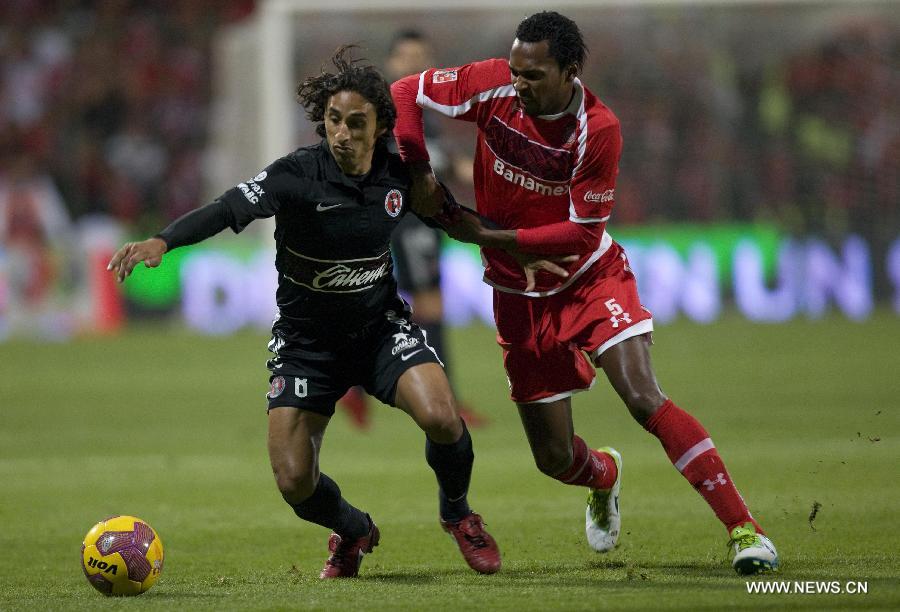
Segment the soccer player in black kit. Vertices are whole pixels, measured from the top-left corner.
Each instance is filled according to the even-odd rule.
[[[360,385],[373,396],[408,413],[426,435],[426,458],[438,481],[441,524],[455,539],[468,565],[482,574],[498,572],[501,563],[498,547],[466,500],[473,462],[472,443],[437,355],[418,326],[410,321],[410,309],[397,293],[389,247],[391,233],[408,211],[410,175],[398,156],[388,152],[384,141],[392,132],[396,114],[387,83],[376,69],[348,60],[347,47],[340,48],[333,59],[337,71],[308,78],[298,87],[298,98],[323,141],[280,158],[252,179],[240,183],[207,206],[191,211],[148,240],[123,245],[107,266],[121,283],[142,260],[148,268],[158,266],[167,251],[205,239],[229,227],[239,233],[254,219],[276,216],[277,315],[269,348],[268,451],[276,482],[282,496],[300,518],[330,528],[329,556],[320,578],[356,577],[364,553],[369,553],[379,542],[379,530],[370,517],[344,499],[337,484],[319,469],[318,457],[324,433],[337,401],[351,385]]]

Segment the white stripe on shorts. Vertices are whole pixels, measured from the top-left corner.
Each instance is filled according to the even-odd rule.
[[[594,362],[605,351],[611,347],[623,341],[632,337],[653,331],[653,323],[652,319],[645,319],[632,326],[625,329],[602,344],[598,348],[591,352],[591,357]]]
[[[572,396],[577,393],[589,390],[593,387],[596,382],[596,376],[588,387],[562,392],[546,398],[524,402],[517,402],[515,403],[528,404],[532,404],[549,403]]]

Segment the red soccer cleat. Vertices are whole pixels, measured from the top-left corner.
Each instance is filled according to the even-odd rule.
[[[362,430],[368,429],[371,425],[369,417],[369,408],[366,396],[361,387],[351,387],[340,400],[341,406],[345,408],[350,417],[351,423],[355,428]]]
[[[477,412],[469,405],[459,401],[458,406],[459,414],[468,427],[473,429],[483,427],[490,423],[490,419],[486,416]]]
[[[479,514],[472,513],[457,522],[440,521],[443,529],[454,537],[467,564],[475,571],[485,574],[492,574],[498,572],[501,566],[500,551],[493,537],[485,530],[483,520]]]
[[[329,539],[329,550],[331,554],[320,574],[320,579],[357,577],[364,554],[372,552],[374,547],[379,543],[380,533],[377,527],[368,515],[366,515],[370,526],[368,533],[364,536],[352,541],[345,541],[337,533],[332,533]]]

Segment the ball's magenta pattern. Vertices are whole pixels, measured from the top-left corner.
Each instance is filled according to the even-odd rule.
[[[138,582],[142,582],[149,576],[152,569],[150,564],[145,555],[155,536],[149,525],[135,521],[133,531],[112,531],[103,533],[98,539],[96,545],[101,554],[106,555],[117,553],[123,558],[128,572],[129,579]]]

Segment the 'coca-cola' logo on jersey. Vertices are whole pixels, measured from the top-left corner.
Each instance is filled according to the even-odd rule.
[[[392,262],[389,250],[377,257],[346,260],[324,260],[309,257],[285,247],[277,258],[277,268],[286,279],[296,284],[317,292],[340,293],[355,293],[371,289],[384,279],[392,275]]]
[[[595,192],[589,189],[584,195],[584,201],[589,202],[593,202],[606,203],[614,200],[614,189],[607,189],[601,192]]]
[[[492,116],[487,125],[483,130],[485,141],[495,155],[507,165],[511,165],[530,174],[535,178],[542,181],[564,183],[570,181],[573,168],[573,156],[571,151],[549,147],[536,142],[507,125],[496,116]]]

